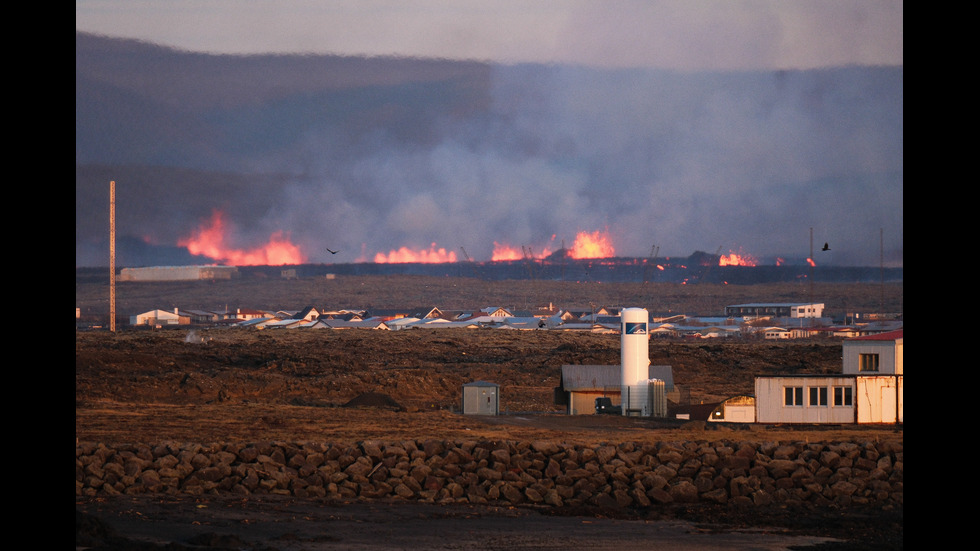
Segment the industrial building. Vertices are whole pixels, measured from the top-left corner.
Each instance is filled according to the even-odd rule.
[[[806,375],[757,377],[755,383],[755,423],[904,423],[903,348],[903,329],[843,340],[843,369],[841,375]]]
[[[601,366],[563,366],[560,384],[555,390],[556,404],[566,405],[569,414],[595,413],[595,399],[599,397],[609,397],[613,404],[621,407],[621,415],[647,417],[667,417],[667,391],[673,391],[672,371],[670,366],[651,366],[649,358],[649,312],[644,308],[625,308],[620,312],[621,356],[621,365]]]
[[[601,397],[609,397],[613,405],[621,406],[623,401],[622,372],[621,365],[562,365],[559,386],[555,388],[556,404],[566,406],[566,413],[571,415],[594,414],[595,399]],[[671,365],[648,365],[645,380],[657,387],[651,394],[659,402],[661,394],[666,401],[668,395],[674,391],[674,386]],[[650,411],[662,409],[658,403],[656,407],[647,407]]]
[[[239,269],[234,266],[158,266],[154,267],[123,268],[118,276],[119,281],[139,281],[143,282],[158,281],[216,280],[232,279],[239,277]]]
[[[824,303],[748,303],[746,304],[731,305],[725,307],[725,315],[729,317],[772,317],[795,318],[823,318]]]

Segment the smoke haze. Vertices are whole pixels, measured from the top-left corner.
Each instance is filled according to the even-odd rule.
[[[617,256],[647,256],[655,245],[661,256],[686,256],[695,251],[737,251],[759,258],[803,258],[809,254],[811,227],[817,248],[828,241],[832,251],[814,254],[818,264],[860,266],[878,265],[883,248],[887,265],[902,266],[903,220],[903,66],[846,67],[785,71],[675,71],[637,68],[605,69],[576,65],[502,64],[425,59],[282,55],[240,56],[189,53],[137,42],[76,33],[76,266],[108,265],[108,182],[117,181],[118,265],[207,263],[179,245],[221,212],[229,246],[247,250],[265,245],[279,231],[303,252],[306,263],[363,262],[398,249],[464,251],[475,260],[490,260],[496,243],[539,250],[569,247],[580,232],[608,232]]]

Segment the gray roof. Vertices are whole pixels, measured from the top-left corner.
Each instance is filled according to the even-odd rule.
[[[462,386],[467,387],[498,387],[501,385],[495,383],[479,380],[468,383],[466,383]]]
[[[622,367],[619,363],[614,365],[563,365],[561,369],[561,386],[564,391],[600,390],[611,388],[620,388],[622,384]],[[663,380],[668,391],[673,390],[674,385],[671,365],[649,365],[648,378]]]
[[[614,387],[618,389],[622,384],[621,365],[563,365],[561,369],[561,386],[565,391],[578,390],[601,389]]]

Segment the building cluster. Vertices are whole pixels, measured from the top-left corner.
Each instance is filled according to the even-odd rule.
[[[623,363],[619,365],[564,365],[555,403],[566,406],[568,415],[598,413],[598,399],[606,400],[624,415],[688,417],[720,422],[827,424],[854,423],[904,423],[903,340],[902,320],[870,316],[859,323],[836,326],[823,317],[824,304],[751,303],[728,306],[720,318],[651,315],[643,308],[618,308],[560,309],[550,305],[535,312],[512,311],[502,307],[488,307],[471,311],[424,308],[359,310],[321,310],[311,306],[298,311],[263,311],[238,308],[232,311],[154,310],[131,317],[131,325],[144,327],[197,326],[264,330],[287,329],[358,329],[389,330],[455,328],[488,328],[522,330],[554,330],[620,333],[623,337]],[[842,338],[842,371],[831,375],[792,375],[756,377],[754,396],[735,396],[716,404],[668,408],[668,403],[684,404],[681,389],[674,387],[671,366],[650,365],[645,342],[661,336],[707,338],[745,336],[768,339],[811,337],[820,335]],[[464,388],[464,414],[495,414],[500,402],[499,387],[480,380]],[[634,354],[627,347],[630,338],[639,343]]]
[[[364,329],[387,330],[458,328],[476,329],[551,330],[615,333],[619,331],[621,308],[603,307],[583,309],[564,309],[549,305],[533,311],[524,311],[495,306],[471,310],[454,310],[429,307],[360,310],[354,309],[329,310],[308,306],[300,310],[267,311],[242,308],[214,311],[180,309],[166,310],[157,309],[130,316],[130,324],[135,327],[201,326],[252,329]],[[752,303],[726,306],[724,316],[650,315],[649,333],[651,337],[714,338],[748,337],[776,340],[825,336],[844,338],[879,333],[901,327],[901,320],[870,317],[837,325],[825,317],[823,303]]]
[[[651,365],[648,354],[649,324],[646,310],[633,308],[624,311],[621,327],[621,365],[562,365],[560,385],[555,389],[556,403],[567,407],[567,414],[600,413],[600,401],[605,401],[623,415],[633,414],[644,417],[697,417],[714,422],[785,424],[902,424],[904,420],[904,340],[903,328],[842,340],[842,368],[839,374],[796,374],[755,377],[754,395],[731,397],[717,404],[703,404],[700,412],[691,407],[671,407],[668,403],[681,404],[670,365]]]

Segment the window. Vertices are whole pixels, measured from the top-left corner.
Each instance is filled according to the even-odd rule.
[[[877,372],[879,369],[879,354],[859,354],[859,372]]]
[[[852,388],[848,386],[834,386],[834,406],[852,406],[853,404],[852,392],[853,392]]]
[[[784,406],[803,406],[803,387],[784,387]]]
[[[825,387],[809,387],[809,406],[828,406],[828,389]]]

